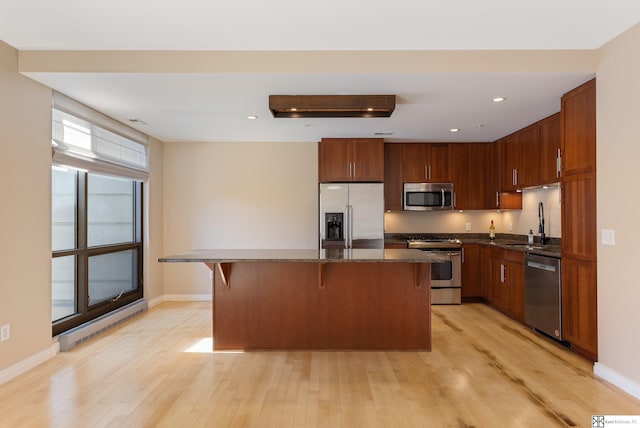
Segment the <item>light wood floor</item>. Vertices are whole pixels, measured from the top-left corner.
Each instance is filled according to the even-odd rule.
[[[593,376],[591,364],[481,304],[433,307],[433,352],[290,352],[210,353],[211,305],[200,303],[164,303],[136,319],[57,357],[0,387],[0,427],[340,427],[591,427],[591,415],[640,415],[640,401]]]

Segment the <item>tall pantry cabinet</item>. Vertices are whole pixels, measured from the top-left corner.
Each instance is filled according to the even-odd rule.
[[[596,83],[594,79],[563,95],[561,102],[562,205],[562,303],[563,335],[577,353],[595,361],[598,353],[597,332],[597,237],[596,210]]]

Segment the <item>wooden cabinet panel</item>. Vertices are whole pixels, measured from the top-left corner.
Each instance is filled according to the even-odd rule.
[[[475,187],[470,187],[470,175],[468,170],[469,166],[469,144],[459,143],[450,145],[450,150],[452,169],[451,180],[454,185],[454,209],[471,209],[471,200],[476,190]]]
[[[351,181],[352,145],[342,139],[323,139],[319,144],[319,182],[338,181]]]
[[[332,138],[323,138],[319,144],[318,155],[319,164],[318,173],[320,182],[350,182],[354,181],[375,182],[384,182],[384,144],[383,139],[354,139]]]
[[[594,361],[597,360],[598,349],[597,336],[597,263],[581,261],[562,257],[562,307],[563,333],[564,339],[569,341],[574,349],[582,355]]]
[[[404,148],[403,173],[404,182],[451,182],[451,158],[449,150],[449,144],[443,143],[407,143]]]
[[[541,155],[540,148],[539,128],[536,123],[523,129],[516,133],[515,144],[514,148],[516,159],[515,185],[518,190],[529,186],[538,185],[539,173],[539,163]]]
[[[562,252],[564,256],[587,261],[597,261],[597,234],[596,211],[596,181],[594,175],[576,175],[565,177],[562,187],[562,229],[563,233],[562,240]]]
[[[384,186],[385,210],[402,210],[403,206],[403,162],[404,144],[390,143],[384,143]]]
[[[487,245],[481,245],[480,248],[479,274],[480,276],[480,296],[484,298],[485,300],[490,301],[492,293],[492,267],[491,263],[492,255],[492,248]]]
[[[429,181],[434,182],[449,182],[452,180],[451,167],[450,144],[429,144],[429,160],[430,174]]]
[[[560,172],[558,168],[558,156],[560,148],[560,112],[547,118],[540,122],[540,154],[539,175],[536,179],[536,184],[545,184],[554,183],[560,181]]]
[[[596,87],[595,78],[562,96],[561,104],[562,168],[563,176],[585,173],[595,173],[596,161]]]
[[[453,168],[454,184],[458,180],[466,179],[465,185],[460,191],[456,190],[457,196],[457,208],[462,209],[497,209],[498,200],[496,194],[498,191],[496,169],[497,161],[493,162],[493,152],[491,143],[467,143],[467,161],[463,163],[459,163],[460,157],[454,154],[453,159]],[[451,144],[453,150],[457,145]]]
[[[480,265],[480,245],[476,244],[463,244],[462,249],[462,285],[461,296],[464,298],[480,297],[482,295],[481,290]]]
[[[384,182],[384,143],[382,139],[352,139],[353,149],[353,181],[374,182]]]
[[[505,261],[506,269],[506,279],[508,292],[506,313],[514,319],[523,323],[525,322],[525,271],[524,264],[509,261]]]

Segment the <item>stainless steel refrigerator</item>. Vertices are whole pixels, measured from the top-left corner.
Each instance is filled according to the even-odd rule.
[[[320,209],[319,224],[320,248],[384,248],[384,192],[382,183],[321,183],[319,187],[319,205]]]

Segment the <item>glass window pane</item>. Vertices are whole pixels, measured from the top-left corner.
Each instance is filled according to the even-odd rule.
[[[87,219],[88,223],[87,240],[90,247],[94,246],[130,242],[134,242],[134,188],[132,180],[94,174],[88,174],[88,184]]]
[[[127,292],[137,288],[137,273],[138,269],[137,264],[138,259],[137,250],[129,250],[125,251],[89,257],[88,275],[89,277],[89,306],[99,302],[116,297],[122,292]]]
[[[77,172],[76,170],[53,166],[52,169],[52,251],[72,249],[76,247],[76,212],[77,190]]]
[[[64,257],[56,257],[52,259],[52,322],[76,313],[75,273],[76,271],[76,260],[75,256],[66,256]]]

